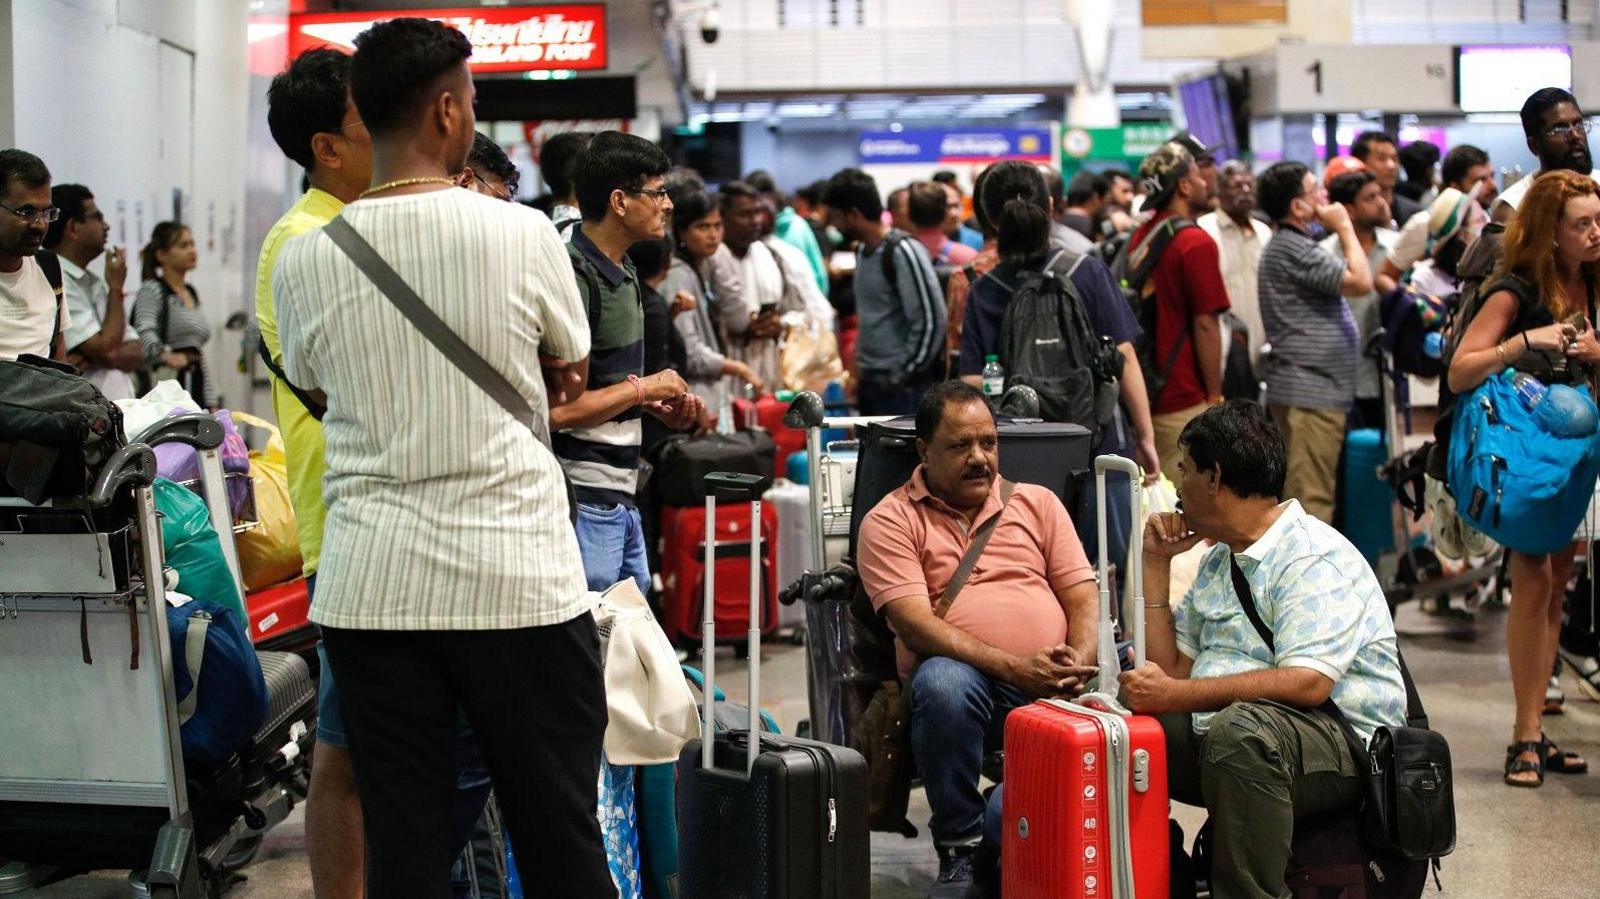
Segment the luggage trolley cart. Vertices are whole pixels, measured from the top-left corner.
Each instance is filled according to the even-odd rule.
[[[150,896],[196,899],[202,895],[194,822],[186,789],[165,608],[162,544],[154,501],[155,456],[148,445],[135,443],[122,448],[105,464],[80,509],[8,504],[0,509],[0,570],[5,572],[0,604],[0,664],[6,686],[0,697],[0,842],[8,855],[29,862],[74,867],[147,868]]]
[[[1502,565],[1503,551],[1497,546],[1483,558],[1467,560],[1462,571],[1445,576],[1439,558],[1431,547],[1414,545],[1407,518],[1408,513],[1401,503],[1391,499],[1389,510],[1393,533],[1393,548],[1380,556],[1376,571],[1391,610],[1409,599],[1444,598],[1458,592],[1468,597],[1468,609],[1476,608],[1478,598],[1493,594]],[[1381,329],[1369,340],[1367,352],[1380,366],[1386,461],[1377,471],[1378,478],[1398,490],[1399,473],[1406,465],[1410,454],[1419,450],[1421,445],[1408,445],[1409,421],[1406,397],[1398,379],[1406,376],[1395,370],[1392,357],[1383,340],[1384,333]],[[1414,502],[1426,502],[1419,492]]]
[[[205,772],[185,770],[166,608],[163,545],[153,491],[156,469],[152,444],[181,441],[201,452],[202,486],[208,496],[221,496],[222,476],[216,453],[224,432],[213,416],[196,414],[164,420],[109,459],[86,495],[39,507],[0,498],[0,675],[8,685],[0,705],[0,846],[11,859],[72,870],[129,869],[134,896],[193,898],[221,895],[235,870],[251,861],[265,829],[285,818],[297,797],[303,797],[315,712],[315,689],[302,659],[272,652],[259,655],[271,699],[269,714],[252,741],[225,764]],[[38,868],[13,873],[12,882],[0,881],[0,892],[31,885]],[[224,501],[221,511],[226,555],[233,527]]]

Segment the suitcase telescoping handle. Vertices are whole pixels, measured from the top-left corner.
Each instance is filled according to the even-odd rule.
[[[1143,469],[1132,460],[1116,455],[1100,455],[1095,460],[1098,542],[1099,609],[1098,628],[1098,663],[1100,671],[1100,691],[1110,696],[1117,696],[1119,666],[1116,651],[1108,557],[1107,472],[1120,471],[1129,476],[1132,497],[1129,571],[1125,578],[1131,597],[1131,610],[1126,623],[1134,631],[1135,666],[1142,666],[1146,658],[1146,645],[1142,545],[1144,522],[1142,506]]]
[[[715,588],[716,506],[719,501],[744,501],[750,504],[751,519],[749,628],[748,632],[749,700],[747,771],[752,769],[759,752],[760,656],[761,598],[761,496],[769,484],[769,479],[756,475],[713,471],[705,476],[706,494],[703,617],[702,623],[705,703],[702,742],[702,768],[713,767],[714,721],[714,697],[715,637]]]

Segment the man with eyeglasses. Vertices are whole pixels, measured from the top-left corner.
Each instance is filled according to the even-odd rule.
[[[60,214],[52,204],[50,172],[41,159],[30,153],[16,148],[0,150],[0,358],[13,359],[25,353],[61,359],[65,357],[64,336],[71,318],[56,288],[35,257],[42,248],[50,225]]]
[[[81,184],[63,184],[52,187],[53,205],[60,210],[58,219],[50,225],[44,245],[58,257],[63,277],[64,299],[72,325],[64,334],[70,362],[78,366],[108,399],[126,399],[136,396],[135,384],[129,373],[140,370],[146,358],[138,334],[128,321],[123,288],[127,270],[126,258],[119,247],[106,248],[110,229],[91,192]],[[107,254],[103,278],[87,267],[103,253]]]
[[[476,134],[464,168],[458,179],[458,184],[462,187],[495,199],[505,201],[514,201],[520,185],[520,172],[501,147],[479,131]]]
[[[1491,210],[1491,217],[1494,222],[1506,222],[1513,216],[1520,202],[1539,175],[1552,170],[1567,170],[1594,177],[1588,137],[1590,127],[1574,96],[1562,88],[1548,87],[1536,91],[1527,98],[1520,112],[1520,116],[1528,148],[1541,161],[1539,170],[1513,184],[1500,193]]]
[[[589,590],[603,591],[625,578],[634,578],[642,592],[648,592],[650,583],[642,525],[635,498],[642,439],[642,415],[651,414],[675,431],[696,425],[704,407],[677,372],[670,370],[644,375],[644,315],[639,277],[626,252],[636,242],[664,238],[672,206],[663,184],[672,161],[657,145],[633,135],[609,130],[596,135],[574,161],[572,175],[582,220],[572,233],[567,249],[590,324],[591,354],[585,391],[575,399],[551,411],[554,450],[572,483],[578,501],[577,538]]]

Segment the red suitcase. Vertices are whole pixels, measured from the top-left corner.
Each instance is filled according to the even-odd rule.
[[[1100,574],[1100,684],[1105,693],[1087,695],[1073,702],[1043,700],[1009,714],[1005,729],[1005,776],[1002,819],[1002,893],[1008,899],[1167,897],[1170,889],[1167,767],[1163,730],[1154,717],[1130,714],[1116,703],[1116,664],[1102,511]],[[1095,461],[1101,511],[1105,509],[1105,472],[1109,469],[1130,471],[1135,496],[1133,521],[1141,522],[1138,490],[1143,476],[1132,461],[1104,455]],[[1136,548],[1132,564],[1133,619],[1140,622],[1135,639],[1135,658],[1141,665],[1144,657],[1142,561]]]
[[[661,511],[661,569],[664,615],[667,633],[677,644],[686,646],[701,640],[703,626],[705,514],[703,507],[665,508]],[[749,626],[749,547],[751,536],[751,505],[722,510],[716,521],[715,617],[717,630],[730,642],[741,641]],[[761,632],[770,635],[779,625],[776,559],[778,532],[776,506],[758,501],[762,526],[761,560],[763,590]]]
[[[306,582],[302,577],[280,584],[247,593],[245,599],[250,625],[251,642],[259,649],[263,650],[299,653],[314,650],[318,637],[315,627],[308,621],[309,597]]]
[[[753,401],[744,398],[733,400],[735,426],[741,430],[750,430],[757,427],[768,432],[773,439],[775,452],[775,466],[773,470],[781,475],[785,470],[789,455],[806,449],[806,434],[804,430],[791,428],[783,424],[782,420],[790,404],[770,394]]]

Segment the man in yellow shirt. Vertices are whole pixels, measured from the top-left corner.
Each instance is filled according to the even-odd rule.
[[[372,142],[348,93],[349,56],[333,49],[317,49],[301,54],[269,87],[268,127],[285,155],[305,169],[309,188],[268,233],[261,250],[256,287],[256,317],[272,372],[272,402],[285,445],[290,500],[296,517],[305,573],[312,593],[322,545],[325,508],[322,493],[325,458],[321,396],[296,389],[282,376],[282,355],[272,291],[272,274],[280,250],[294,236],[323,227],[371,184]],[[363,896],[365,875],[362,818],[330,667],[324,658],[321,677],[316,758],[307,803],[305,834],[317,899],[340,899]]]

